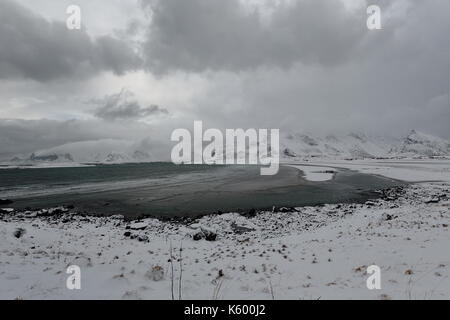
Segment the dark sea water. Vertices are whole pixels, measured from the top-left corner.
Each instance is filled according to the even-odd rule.
[[[168,218],[186,216],[192,217],[219,212],[246,211],[252,209],[270,209],[274,206],[284,206],[289,207],[344,202],[359,202],[375,197],[374,190],[401,184],[395,180],[343,170],[339,171],[332,181],[320,182],[310,182],[303,179],[301,171],[295,168],[282,166],[277,176],[261,176],[259,166],[226,166],[176,165],[169,163],[148,163],[144,164],[101,165],[86,167],[62,168],[0,169],[0,197],[14,200],[13,204],[7,206],[18,209],[31,208],[44,208],[61,205],[73,205],[81,212],[106,215],[121,214],[132,219],[142,215]]]

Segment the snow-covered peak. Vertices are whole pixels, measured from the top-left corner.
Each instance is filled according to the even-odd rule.
[[[361,159],[394,158],[439,157],[450,157],[450,142],[446,140],[412,130],[409,135],[402,139],[369,135],[359,132],[337,135],[338,134],[318,135],[307,133],[284,132],[280,137],[280,156],[285,159],[305,159],[316,158],[339,159]],[[49,149],[36,151],[31,155],[16,157],[10,161],[13,165],[24,164],[47,163],[113,163],[136,162],[169,161],[171,148],[169,144],[162,146],[146,140],[136,142],[125,140],[104,139],[102,140],[78,142],[66,144]]]
[[[324,136],[318,136],[310,134],[289,133],[282,137],[280,143],[282,156],[286,158],[325,158],[342,159],[387,158],[446,157],[450,156],[450,141],[427,134],[412,130],[408,136],[402,139],[398,139],[389,137],[371,136],[364,133],[354,132],[344,135],[337,135],[331,134]]]
[[[280,144],[281,146],[281,153],[284,157],[289,158],[295,157],[300,158],[323,158],[372,158],[385,157],[393,145],[386,144],[381,138],[370,137],[362,133],[352,133],[345,135],[335,135],[331,134],[324,136],[317,136],[310,134],[293,134],[291,133],[281,138]]]
[[[114,163],[137,162],[146,162],[152,160],[148,152],[144,150],[140,150],[140,146],[131,141],[111,139],[100,139],[102,140],[74,142],[43,150],[39,150],[26,157],[16,157],[10,162],[27,164],[44,163]]]
[[[393,152],[406,156],[424,156],[431,157],[450,156],[450,141],[430,135],[416,131],[417,130],[412,130],[408,136],[404,139],[399,147],[393,149]]]

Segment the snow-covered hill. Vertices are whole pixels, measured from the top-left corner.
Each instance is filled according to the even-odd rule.
[[[338,135],[316,136],[309,134],[288,134],[281,138],[280,145],[282,157],[287,158],[322,158],[345,159],[384,158],[404,158],[427,157],[450,157],[450,141],[418,132],[413,130],[409,135],[402,139],[388,137],[370,136],[360,133],[351,133],[347,135]]]
[[[371,136],[361,133],[352,133],[344,135],[327,135],[321,136],[308,133],[284,133],[280,138],[280,155],[283,160],[320,158],[331,159],[356,159],[438,157],[450,157],[450,141],[418,132],[414,130],[403,139]],[[30,155],[14,157],[10,162],[16,165],[33,164],[108,163],[142,162],[161,161],[169,161],[171,147],[169,141],[167,144],[159,143],[145,139],[138,143],[126,140],[104,139],[103,140],[76,142],[63,145],[48,149],[36,151]]]
[[[400,146],[396,147],[391,150],[391,153],[401,155],[407,157],[423,156],[432,157],[441,157],[450,155],[450,141],[422,133],[413,130],[402,142]]]
[[[103,140],[76,142],[67,144],[48,149],[36,151],[28,157],[23,159],[16,157],[11,162],[20,163],[113,163],[136,162],[147,162],[153,160],[147,151],[136,149],[140,147],[131,141],[123,140],[105,139]]]
[[[315,136],[308,134],[288,134],[281,138],[280,145],[282,156],[286,158],[328,158],[347,159],[374,158],[387,157],[389,152],[399,140],[375,137],[371,137],[361,133],[351,133],[347,135],[337,135]]]

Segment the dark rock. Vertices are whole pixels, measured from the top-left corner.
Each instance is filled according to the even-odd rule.
[[[288,148],[287,148],[283,150],[283,154],[288,157],[296,157],[296,155],[293,151]]]
[[[193,240],[195,241],[199,241],[203,239],[204,237],[204,236],[203,232],[199,232],[193,235]]]
[[[0,205],[8,205],[13,203],[15,202],[9,199],[0,199]]]
[[[131,236],[131,232],[128,231],[124,233],[125,238],[126,237],[130,237]]]
[[[26,230],[22,228],[18,228],[14,231],[13,235],[15,235],[13,236],[19,239],[20,238],[26,233]]]
[[[382,219],[385,221],[390,221],[397,218],[398,217],[390,214],[385,213],[382,215]]]
[[[14,212],[14,210],[10,209],[1,209],[0,207],[0,214],[10,214]]]
[[[53,215],[59,215],[65,212],[62,210],[63,209],[57,208],[51,211],[52,216]]]
[[[299,212],[298,211],[298,210],[292,207],[283,207],[279,209],[278,212],[285,213]]]
[[[49,214],[48,210],[40,210],[37,214],[38,217],[42,217],[49,216]]]
[[[216,241],[217,239],[217,234],[214,232],[210,230],[204,229],[202,227],[201,231],[199,231],[193,235],[193,240],[195,241],[199,241],[203,239],[204,239],[207,241]]]
[[[217,234],[211,231],[207,231],[207,232],[204,231],[205,236],[205,240],[208,241],[216,241],[217,237]]]
[[[257,214],[257,210],[255,209],[251,209],[248,211],[242,211],[238,210],[239,213],[240,211],[240,215],[244,217],[251,218],[256,216]]]

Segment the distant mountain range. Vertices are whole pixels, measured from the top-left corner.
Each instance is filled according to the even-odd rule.
[[[303,159],[316,158],[339,159],[365,159],[388,158],[417,158],[450,157],[450,141],[412,130],[409,135],[402,139],[369,136],[361,133],[352,133],[345,135],[333,135],[319,136],[301,133],[288,133],[280,138],[280,154],[283,159]],[[15,157],[8,162],[12,164],[67,163],[117,163],[163,161],[168,159],[162,159],[152,153],[151,147],[141,143],[135,143],[125,140],[103,139],[105,140],[87,141],[66,144],[49,149],[37,151],[26,157]]]
[[[413,129],[408,136],[402,139],[368,136],[364,134],[354,133],[339,136],[331,135],[320,137],[304,134],[289,134],[282,138],[280,150],[284,158],[323,158],[346,159],[405,158],[415,158],[450,157],[450,141],[418,132]]]
[[[421,133],[413,130],[402,142],[400,146],[391,150],[391,154],[397,154],[408,157],[409,156],[415,156],[419,155],[431,157],[450,156],[450,141],[439,138],[434,136]]]
[[[104,139],[105,140],[87,141],[66,144],[45,150],[40,150],[33,153],[28,157],[15,157],[10,161],[17,164],[52,163],[114,163],[137,162],[145,162],[156,161],[145,151],[139,150],[137,145],[132,142],[124,140]]]

